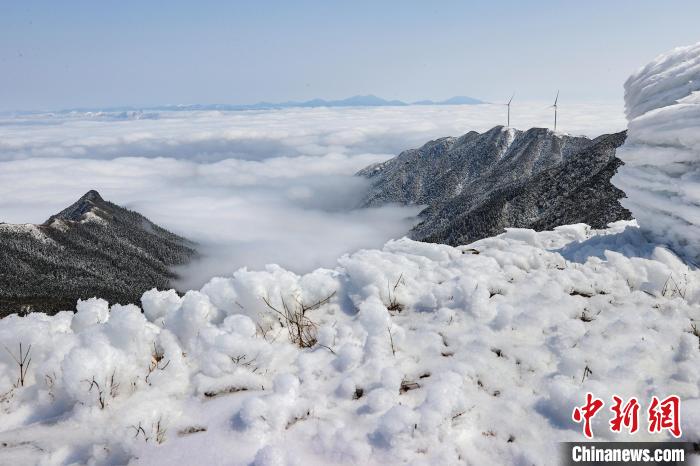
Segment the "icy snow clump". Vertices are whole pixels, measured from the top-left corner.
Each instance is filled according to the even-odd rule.
[[[645,234],[656,242],[666,244],[695,264],[700,263],[700,43],[690,46],[677,48],[659,57],[629,78],[625,84],[626,111],[629,122],[628,136],[625,145],[617,153],[625,163],[612,182],[628,195],[621,203],[632,212]]]

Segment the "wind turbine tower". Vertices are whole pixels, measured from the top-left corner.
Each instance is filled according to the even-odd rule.
[[[559,91],[558,89],[555,99],[555,101],[552,107],[554,108],[554,130],[556,133],[557,123],[557,115],[558,101]]]
[[[512,99],[513,101],[514,94],[513,94],[507,104],[505,104],[507,107],[507,128],[511,127],[510,126],[510,110]]]

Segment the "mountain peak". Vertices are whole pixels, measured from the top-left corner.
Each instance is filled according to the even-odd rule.
[[[104,202],[103,198],[101,196],[98,191],[94,190],[90,190],[82,196],[79,200],[80,201],[102,202]]]
[[[171,267],[185,264],[196,255],[193,243],[162,228],[138,213],[104,200],[96,190],[90,190],[67,208],[49,218],[44,224],[0,225],[0,317],[25,305],[31,305],[35,310],[53,312],[72,308],[77,300],[98,296],[111,302],[138,303],[142,294],[151,288],[167,289],[172,287],[171,281],[177,277]]]
[[[49,224],[56,219],[80,222],[85,214],[91,211],[99,205],[105,204],[104,200],[96,190],[90,190],[74,203],[57,214],[50,217],[45,224]]]

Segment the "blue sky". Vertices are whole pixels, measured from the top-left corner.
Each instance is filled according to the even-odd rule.
[[[318,97],[338,98],[367,93],[406,100],[468,95],[488,100],[503,100],[514,90],[520,99],[550,99],[558,87],[567,100],[622,100],[622,84],[630,73],[660,53],[675,46],[698,42],[699,1],[455,1],[234,1],[228,2],[128,1],[123,2],[0,0],[0,110],[134,105],[141,106],[177,103],[247,103]]]

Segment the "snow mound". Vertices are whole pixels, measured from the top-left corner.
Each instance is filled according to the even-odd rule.
[[[691,327],[700,317],[700,272],[691,270],[670,251],[647,242],[633,222],[620,222],[598,232],[585,225],[569,225],[551,232],[511,229],[499,236],[457,248],[402,239],[387,243],[382,250],[364,250],[341,258],[335,269],[320,269],[301,276],[274,265],[260,271],[239,270],[230,278],[215,278],[200,290],[180,296],[173,291],[150,291],[143,295],[142,307],[111,305],[99,298],[78,302],[77,313],[14,315],[0,320],[0,341],[8,347],[0,353],[0,464],[208,464],[259,465],[396,464],[555,464],[557,442],[582,440],[581,427],[571,422],[571,412],[589,390],[602,398],[678,394],[683,400],[683,430],[686,441],[700,441],[700,382],[698,340]],[[598,416],[593,427],[597,439],[626,440],[628,436],[609,432],[606,416]],[[31,363],[21,386],[16,361],[20,342],[25,353],[31,344]],[[666,435],[638,432],[634,440],[661,440]]]
[[[700,43],[692,46],[677,48],[653,61],[628,79],[625,85],[626,110],[629,123],[628,136],[625,144],[618,152],[618,157],[626,163],[613,179],[613,183],[628,195],[620,202],[632,212],[643,230],[654,241],[666,244],[697,265],[700,261]]]

